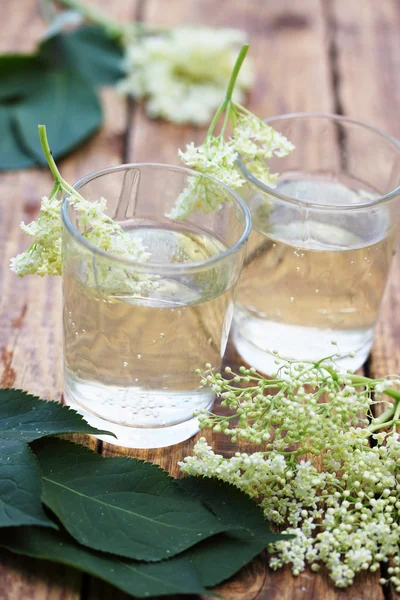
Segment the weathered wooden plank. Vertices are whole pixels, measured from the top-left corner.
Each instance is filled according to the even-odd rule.
[[[79,572],[64,567],[60,565],[52,564],[37,560],[20,557],[1,549],[0,554],[0,599],[5,600],[75,600],[80,599],[81,576]]]
[[[27,247],[28,239],[19,229],[20,220],[28,222],[37,216],[41,196],[50,192],[51,179],[47,172],[36,170],[29,171],[1,174],[0,189],[0,387],[12,386],[22,388],[46,398],[61,399],[62,387],[62,349],[61,282],[57,277],[41,279],[32,275],[21,280],[9,271],[9,259]],[[80,597],[81,575],[69,569],[16,557],[10,559],[8,554],[1,557],[0,564],[1,573],[0,596],[8,600],[20,600],[25,597],[34,600],[76,600]],[[106,127],[88,143],[60,165],[65,177],[72,182],[91,171],[122,162],[123,135],[125,131],[126,111],[125,101],[113,90],[105,90],[104,95]],[[45,28],[39,13],[37,0],[20,0],[17,10],[13,3],[1,2],[2,17],[7,24],[3,31],[0,42],[1,52],[12,51],[19,52],[32,50]],[[135,1],[116,4],[100,0],[96,4],[111,9],[116,18],[130,19],[136,6]],[[96,440],[89,441],[88,437],[80,437],[79,441],[96,446]]]
[[[350,2],[343,0],[326,0],[328,11],[335,34],[335,48],[337,63],[337,95],[339,104],[346,115],[362,120],[385,130],[400,139],[400,123],[398,117],[398,108],[400,100],[400,42],[399,38],[400,16],[399,3],[395,0],[381,0],[378,8],[374,0],[354,0]],[[400,259],[398,251],[394,259],[376,330],[376,335],[371,355],[370,366],[371,376],[380,377],[390,373],[400,373],[400,326],[399,313],[400,289]],[[385,597],[400,598],[392,588]],[[375,408],[378,415],[381,409],[378,404]]]
[[[49,178],[37,171],[2,174],[0,182],[0,339],[0,386],[25,387],[32,392],[48,397],[56,397],[61,385],[61,374],[60,367],[61,351],[54,343],[53,323],[58,318],[57,308],[60,298],[59,286],[53,278],[45,281],[34,278],[19,279],[9,271],[9,259],[22,249],[25,243],[19,230],[19,224],[22,219],[29,221],[35,214],[39,205],[40,194],[45,194],[50,185]],[[0,559],[0,596],[9,600],[17,600],[28,597],[37,600],[78,600],[80,593],[80,575],[64,567],[53,567],[50,572],[47,565],[2,552]],[[31,51],[43,27],[35,0],[27,0],[20,3],[18,10],[10,3],[2,3],[2,16],[7,24],[3,31],[0,43],[1,51]]]
[[[400,17],[399,4],[394,0],[382,0],[379,4],[379,10],[374,0],[354,0],[350,2],[343,0],[327,1],[331,14],[332,22],[336,30],[336,39],[338,78],[338,96],[345,114],[382,128],[392,135],[400,137],[400,122],[398,116],[398,108],[400,100],[400,79],[398,75],[400,67],[400,42],[399,37]],[[376,376],[400,372],[400,322],[398,316],[398,304],[400,296],[400,259],[398,253],[394,260],[377,328],[375,343],[372,351],[371,362],[372,373]]]

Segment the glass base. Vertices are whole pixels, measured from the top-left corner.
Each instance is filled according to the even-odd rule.
[[[266,375],[271,375],[275,373],[279,367],[276,363],[277,357],[271,352],[266,349],[262,349],[243,336],[239,328],[235,326],[232,333],[233,342],[238,353],[247,365],[254,368],[259,372]],[[356,371],[364,364],[368,357],[372,345],[369,339],[367,343],[356,351],[354,356],[351,356],[347,353],[343,353],[341,357],[335,359],[335,363],[340,369]],[[299,352],[299,356],[294,358],[294,360],[318,360],[324,357],[320,352],[317,356],[307,355],[307,341],[305,341],[303,347],[302,352]],[[280,340],[275,338],[278,353],[280,350]],[[332,355],[336,349],[332,345]],[[283,353],[279,355],[284,359],[285,357]],[[307,335],[303,339],[308,341]]]
[[[170,426],[154,428],[142,428],[132,427],[111,422],[93,414],[86,410],[67,393],[64,396],[65,403],[82,415],[91,426],[114,433],[116,438],[111,436],[103,435],[96,436],[98,439],[111,444],[128,448],[145,449],[160,448],[175,445],[188,439],[195,435],[199,430],[198,418],[194,417],[188,420],[178,424]],[[206,410],[211,410],[213,404],[213,400],[206,408]]]

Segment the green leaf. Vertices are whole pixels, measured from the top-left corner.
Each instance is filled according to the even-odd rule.
[[[268,524],[265,518],[262,510],[253,499],[233,485],[219,480],[215,478],[208,478],[187,476],[177,481],[178,485],[187,492],[198,498],[220,519],[226,524],[234,527],[241,526],[243,529],[238,533],[244,538],[259,533],[263,535],[269,532]]]
[[[46,125],[48,136],[51,141],[52,152],[55,158],[61,157],[84,141],[100,127],[102,120],[101,106],[94,90],[88,82],[83,79],[79,73],[71,70],[60,70],[56,71],[44,71],[40,84],[29,96],[15,108],[15,123],[22,143],[29,153],[33,155],[39,164],[47,163],[42,154],[37,131],[37,124],[41,123]]]
[[[94,87],[103,84],[112,85],[123,76],[122,61],[123,51],[120,45],[105,34],[101,27],[89,25],[68,33],[58,33],[42,42],[36,53],[29,55],[8,54],[0,56],[0,124],[2,135],[0,147],[0,170],[24,168],[37,164],[45,165],[37,134],[37,123],[44,123],[47,127],[54,157],[58,159],[77,147],[96,131],[102,124],[101,106]]]
[[[0,439],[0,527],[13,527],[21,525],[38,525],[55,527],[54,523],[45,515],[40,501],[41,485],[39,468],[36,459],[29,447],[25,443],[13,440],[6,440]]]
[[[0,129],[1,133],[0,140],[0,170],[3,169],[10,170],[18,168],[28,168],[35,165],[36,161],[24,151],[15,135],[13,123],[13,106],[2,106],[0,103]]]
[[[170,560],[154,563],[144,563],[105,555],[88,549],[78,544],[64,532],[55,532],[38,528],[21,528],[17,530],[3,530],[0,534],[0,545],[16,553],[38,558],[62,563],[103,579],[129,594],[139,597],[184,594],[203,594],[208,593],[201,584],[195,569],[185,558],[176,557]]]
[[[105,33],[103,28],[95,25],[89,25],[67,33],[56,35],[45,40],[40,46],[39,55],[53,65],[58,67],[77,70],[87,82],[93,85],[114,85],[124,74],[122,66],[123,51],[121,45],[114,41]]]
[[[15,101],[29,95],[33,89],[38,88],[43,70],[46,68],[42,61],[35,55],[11,54],[0,55],[0,102],[7,102]]]
[[[237,528],[203,542],[186,553],[191,559],[198,572],[202,584],[207,587],[215,586],[233,575],[252,560],[256,556],[270,543],[291,537],[270,532],[261,508],[246,494],[230,484],[213,479],[207,478],[186,477],[179,481],[179,485],[184,489],[202,500],[222,522],[234,528],[242,525],[242,529]]]
[[[11,389],[0,389],[0,439],[5,439],[28,442],[47,436],[69,433],[110,434],[109,432],[97,430],[91,426],[75,411],[56,402],[48,402],[40,399],[21,390]]]
[[[33,448],[41,466],[43,489],[42,500],[57,516],[72,536],[81,543],[95,549],[141,560],[155,561],[170,557],[194,545],[203,539],[230,528],[222,523],[206,509],[200,501],[183,491],[167,473],[153,464],[123,457],[105,458],[83,447],[62,440],[52,439],[35,444]]]

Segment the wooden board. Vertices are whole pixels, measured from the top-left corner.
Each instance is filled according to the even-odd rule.
[[[329,14],[335,35],[335,42],[338,78],[336,92],[339,104],[346,115],[369,122],[400,139],[400,122],[398,116],[398,108],[400,101],[400,81],[398,75],[400,68],[400,41],[399,37],[400,17],[400,4],[395,0],[381,0],[378,11],[375,0],[354,0],[350,3],[345,0],[335,0],[331,3]],[[372,377],[381,377],[391,373],[400,373],[400,329],[399,310],[400,288],[400,244],[394,258],[377,328],[375,340],[370,359],[370,373]],[[385,592],[393,600],[400,597],[393,588]],[[378,404],[375,410],[378,415],[382,409]],[[387,566],[383,566],[383,575],[385,575]]]
[[[28,239],[19,229],[20,220],[28,222],[37,217],[41,197],[49,193],[53,184],[48,171],[31,170],[0,174],[0,386],[26,389],[45,398],[62,400],[62,358],[61,281],[59,277],[40,278],[32,276],[20,279],[9,270],[9,259],[26,248]],[[21,600],[27,598],[34,600],[79,600],[85,589],[82,576],[75,571],[55,565],[47,565],[20,557],[12,557],[4,552],[1,557],[0,584],[0,597],[6,600]],[[126,102],[113,90],[104,90],[105,126],[102,131],[69,158],[60,164],[61,169],[68,180],[74,182],[83,175],[108,165],[121,163],[126,127]],[[18,10],[13,3],[1,0],[0,5],[1,16],[7,24],[7,31],[0,38],[0,52],[32,51],[46,27],[40,17],[37,0],[24,0],[18,3]],[[134,17],[137,2],[125,0],[112,7],[108,1],[96,1],[97,5],[109,8],[115,17],[126,20]],[[80,441],[96,447],[96,440],[81,436]]]
[[[162,25],[197,23],[244,28],[249,34],[257,78],[250,100],[251,109],[261,116],[297,111],[338,111],[380,125],[400,137],[400,122],[397,117],[400,94],[399,61],[399,6],[396,0],[307,0],[295,3],[288,0],[91,0],[92,4],[108,10],[115,18],[128,19],[140,12],[145,21]],[[9,258],[26,246],[26,240],[17,227],[21,219],[30,220],[36,216],[40,196],[48,193],[51,181],[46,172],[28,171],[0,175],[0,385],[21,387],[49,398],[60,398],[62,390],[61,287],[58,278],[41,279],[34,277],[19,280],[8,271]],[[113,90],[104,92],[106,125],[101,133],[60,165],[65,176],[70,182],[93,170],[126,161],[157,161],[177,163],[176,149],[191,141],[200,142],[204,131],[148,120],[141,107],[133,111],[131,122],[127,122],[126,104]],[[217,590],[229,600],[380,600],[388,596],[378,583],[378,575],[360,577],[350,590],[336,590],[325,576],[306,572],[294,579],[287,568],[273,574],[267,567],[266,557],[261,556],[232,581]],[[36,600],[126,600],[126,596],[101,583],[65,569],[22,559],[3,553],[0,562],[0,597],[9,600],[29,598]],[[395,260],[370,364],[374,375],[400,370],[398,261]],[[36,0],[18,0],[18,11],[12,2],[0,1],[3,20],[7,25],[0,40],[0,51],[28,51],[43,30]],[[104,454],[124,453],[156,461],[177,476],[179,459],[192,450],[194,439],[171,449],[129,452],[104,444]],[[225,437],[213,435],[211,440],[220,452],[231,452]],[[231,366],[241,361],[230,346],[226,360]]]

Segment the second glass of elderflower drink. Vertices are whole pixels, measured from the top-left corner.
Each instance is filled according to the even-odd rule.
[[[195,371],[209,363],[219,369],[225,349],[232,319],[236,286],[242,266],[247,238],[251,229],[249,210],[234,192],[208,177],[183,168],[151,164],[122,165],[97,172],[82,179],[74,186],[87,201],[107,198],[107,212],[143,250],[142,260],[128,260],[101,250],[87,240],[82,226],[72,203],[65,198],[62,209],[63,231],[63,314],[65,349],[65,398],[67,403],[82,413],[92,425],[116,433],[117,439],[105,436],[107,441],[130,447],[146,448],[167,446],[185,440],[198,430],[198,422],[193,413],[212,407],[214,394],[210,388],[200,386],[200,379]],[[188,188],[206,196],[217,194],[221,201],[221,209],[208,215],[196,210],[185,222],[167,217],[182,192],[187,194]]]
[[[272,158],[268,163],[270,171],[279,173],[276,188],[272,189],[254,177],[241,165],[249,183],[246,199],[252,215],[253,225],[241,280],[234,320],[234,340],[240,354],[249,364],[266,373],[276,372],[274,350],[285,359],[317,360],[339,352],[338,364],[344,368],[358,369],[367,357],[373,341],[374,331],[396,243],[400,213],[400,144],[394,138],[375,128],[341,116],[314,114],[291,114],[270,119],[266,122],[290,140],[296,147],[287,157]]]

